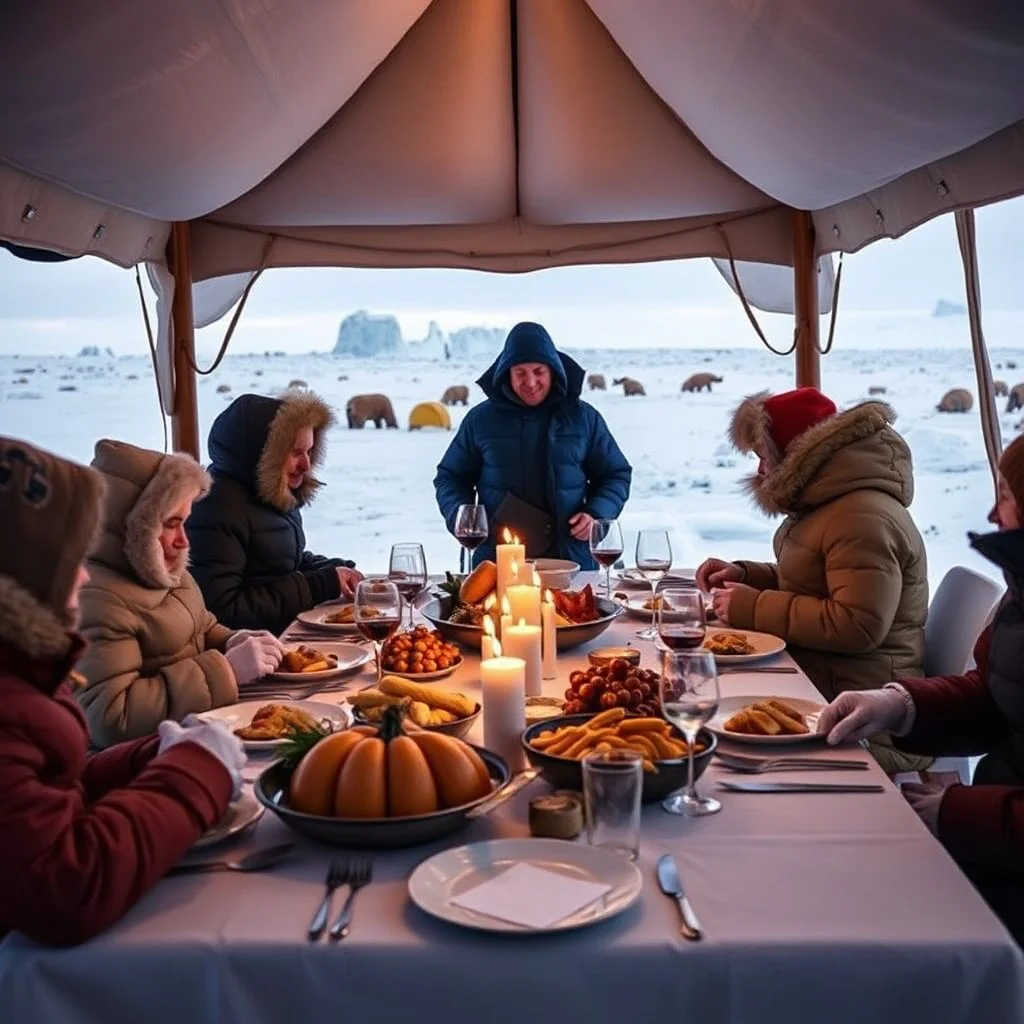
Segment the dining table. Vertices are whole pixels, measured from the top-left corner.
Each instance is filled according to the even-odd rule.
[[[406,881],[419,862],[447,848],[489,839],[529,837],[528,803],[550,788],[541,778],[459,833],[417,848],[371,851],[373,881],[358,893],[351,933],[343,942],[308,942],[307,925],[323,895],[325,875],[333,858],[357,854],[295,835],[271,812],[216,854],[237,855],[292,839],[295,854],[269,871],[167,876],[111,929],[75,949],[48,949],[14,934],[0,944],[0,1021],[16,1024],[279,1024],[286,1021],[328,1021],[553,1024],[678,1020],[715,1024],[814,1024],[1007,1022],[1024,1020],[1024,958],[1006,930],[865,749],[810,741],[798,749],[814,758],[863,758],[866,771],[778,772],[761,778],[879,783],[882,791],[866,793],[748,793],[723,791],[720,780],[740,777],[713,760],[698,785],[723,803],[720,813],[696,818],[668,814],[657,803],[644,806],[638,859],[644,887],[636,903],[610,920],[566,932],[498,934],[462,928],[427,915],[410,900]],[[796,667],[787,652],[765,662],[733,667],[719,677],[722,696],[822,699],[803,672],[766,673],[764,667]],[[561,696],[571,671],[586,666],[588,649],[610,645],[636,645],[645,666],[658,667],[656,646],[635,638],[640,624],[623,614],[590,644],[558,654],[558,679],[544,681],[544,694]],[[705,936],[697,943],[681,936],[677,906],[657,887],[656,863],[666,853],[672,854]],[[440,685],[480,698],[479,652],[466,649],[459,669]],[[371,664],[344,685],[315,699],[337,703],[374,680]],[[268,764],[256,759],[246,769],[250,781]],[[764,754],[763,748],[722,743],[740,752]],[[483,743],[479,720],[468,740]],[[301,625],[283,636],[305,636]]]

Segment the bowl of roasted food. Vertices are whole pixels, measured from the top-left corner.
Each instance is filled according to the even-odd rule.
[[[295,737],[282,752],[281,758],[261,774],[253,788],[258,800],[296,832],[333,845],[368,848],[394,848],[432,841],[460,830],[516,789],[505,761],[496,754],[453,737],[419,729],[404,722],[402,708],[389,708],[378,725],[357,725],[335,733],[308,732]]]
[[[449,574],[446,582],[440,585],[433,598],[420,608],[421,613],[445,639],[476,649],[481,647],[484,617],[491,616],[497,628],[500,612],[496,597],[496,566],[491,562],[483,562],[468,576],[461,580]],[[575,648],[600,636],[623,611],[620,603],[597,597],[588,584],[578,590],[550,590],[556,613],[556,640],[559,651]]]
[[[347,701],[352,706],[354,718],[361,723],[377,724],[381,722],[388,707],[399,706],[405,708],[406,720],[423,729],[461,738],[466,735],[480,715],[481,705],[464,694],[418,683],[393,675],[384,675],[379,687],[369,687],[348,696]]]
[[[529,726],[522,735],[522,745],[531,763],[555,789],[583,790],[581,757],[592,750],[631,749],[642,754],[644,761],[642,800],[646,803],[661,800],[687,785],[689,751],[686,739],[675,727],[660,717],[628,714],[624,707],[614,707],[596,714],[566,715]],[[716,737],[709,731],[703,728],[698,734],[694,752],[694,778],[699,777],[710,763],[716,744]]]

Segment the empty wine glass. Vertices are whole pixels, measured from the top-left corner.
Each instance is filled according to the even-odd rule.
[[[394,582],[381,578],[368,578],[357,583],[354,600],[354,621],[359,632],[373,643],[376,661],[376,680],[378,688],[382,679],[382,643],[395,633],[401,622],[401,596]]]
[[[600,519],[592,521],[589,542],[591,553],[595,560],[604,568],[606,576],[606,598],[611,599],[610,577],[611,567],[621,556],[623,552],[623,541],[620,527],[617,520]]]
[[[656,618],[659,637],[664,647],[671,650],[700,648],[706,634],[706,615],[703,596],[695,587],[684,588],[662,588],[656,600]]]
[[[454,528],[454,534],[462,546],[462,555],[469,554],[469,568],[472,569],[472,556],[476,549],[487,540],[489,533],[489,527],[486,509],[482,504],[473,503],[460,505],[457,512]]]
[[[700,796],[696,790],[694,778],[694,750],[700,728],[715,715],[719,704],[719,684],[714,654],[701,650],[668,651],[663,652],[662,674],[659,684],[661,709],[664,717],[679,728],[687,740],[689,765],[687,789],[683,792],[670,795],[663,803],[663,808],[669,813],[692,816],[700,816],[715,813],[721,809],[721,803],[714,798]]]
[[[651,613],[651,624],[636,634],[639,639],[655,640],[659,637],[656,625],[657,593],[658,582],[668,573],[672,564],[672,554],[668,531],[663,529],[648,529],[640,531],[637,541],[636,552],[636,569],[651,585],[652,590]]]
[[[413,628],[413,603],[416,597],[427,585],[427,570],[425,556],[422,545],[418,543],[400,543],[392,546],[390,556],[388,577],[395,584],[399,593],[408,606],[409,612],[409,629]]]

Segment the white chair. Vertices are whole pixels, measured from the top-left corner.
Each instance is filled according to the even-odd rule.
[[[955,566],[947,572],[935,594],[929,608],[925,628],[924,672],[926,676],[964,674],[973,664],[973,649],[978,638],[990,619],[1003,593],[1003,588],[992,580],[966,567]],[[964,784],[969,784],[973,768],[967,757],[938,758],[928,772],[956,772]]]

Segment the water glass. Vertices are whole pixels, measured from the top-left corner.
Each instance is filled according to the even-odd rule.
[[[582,769],[587,835],[589,844],[616,851],[631,860],[636,860],[639,850],[641,800],[643,781],[643,756],[636,750],[612,749],[589,752],[582,758]]]

